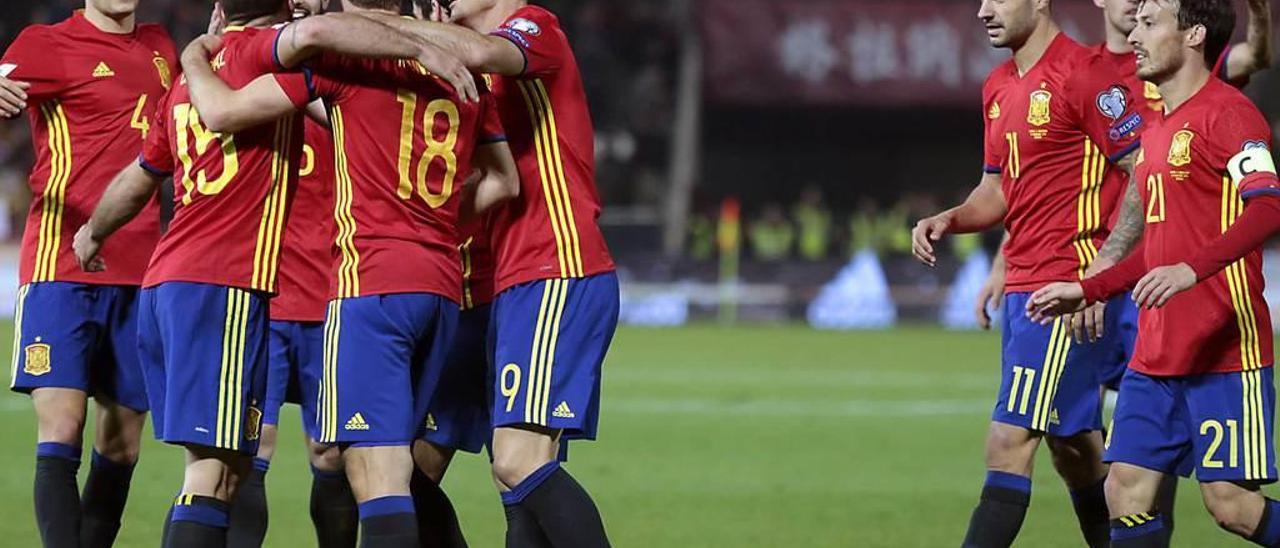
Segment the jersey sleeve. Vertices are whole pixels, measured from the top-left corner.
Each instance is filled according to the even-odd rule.
[[[1121,84],[1098,78],[1099,72],[1082,65],[1073,71],[1066,84],[1067,100],[1080,129],[1101,149],[1110,162],[1117,162],[1140,147],[1139,135],[1147,121],[1138,110],[1140,101],[1130,96],[1128,88]]]
[[[331,102],[336,102],[340,100],[343,92],[346,88],[344,81],[340,76],[348,68],[346,59],[342,56],[327,51],[307,61],[306,68],[310,71],[312,91],[315,97],[327,99]]]
[[[571,52],[567,39],[561,30],[556,19],[548,12],[538,9],[522,10],[491,34],[506,39],[517,45],[524,57],[525,65],[522,76],[540,76],[552,74],[559,70],[565,58]]]
[[[1225,107],[1217,112],[1214,122],[1210,125],[1212,139],[1210,148],[1214,165],[1225,166],[1225,171],[1237,188],[1242,198],[1247,200],[1264,194],[1280,196],[1280,184],[1271,150],[1271,130],[1265,119],[1252,104],[1238,104]]]
[[[140,166],[145,170],[158,177],[166,177],[171,175],[175,168],[170,138],[171,116],[168,111],[169,107],[169,100],[167,95],[158,102],[156,109],[151,118],[152,127],[143,145],[143,149],[139,159]]]
[[[29,102],[39,102],[53,97],[63,90],[66,85],[64,64],[49,30],[45,27],[28,27],[15,40],[0,59],[0,77],[32,84],[27,91]]]
[[[1002,172],[1003,160],[1003,151],[1004,141],[997,137],[993,124],[999,115],[999,106],[994,96],[989,90],[991,84],[989,80],[983,92],[984,101],[983,136],[983,171],[987,174],[998,174]]]
[[[250,63],[254,73],[259,74],[273,73],[277,82],[296,108],[304,108],[314,97],[311,70],[305,67],[293,69],[285,67],[281,64],[277,51],[279,39],[286,27],[267,29],[254,35],[251,42],[245,50],[249,53],[244,61]]]
[[[1238,88],[1242,88],[1249,84],[1251,79],[1248,73],[1234,80],[1229,78],[1229,67],[1228,63],[1232,49],[1234,48],[1235,44],[1229,44],[1223,50],[1216,61],[1212,69],[1212,74],[1219,79],[1232,85]]]

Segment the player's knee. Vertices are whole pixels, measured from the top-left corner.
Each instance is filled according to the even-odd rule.
[[[39,420],[39,438],[41,442],[51,442],[80,447],[85,423],[83,416],[42,416]]]
[[[120,438],[108,440],[99,440],[96,444],[95,449],[99,454],[112,462],[120,464],[132,464],[138,461],[140,454],[140,440],[131,440]]]
[[[494,454],[493,473],[499,482],[509,488],[514,488],[535,471],[544,463],[534,462],[525,455],[514,452],[499,454]]]
[[[1249,500],[1254,494],[1244,488],[1227,483],[1202,484],[1202,492],[1205,506],[1220,528],[1242,535],[1248,535],[1256,524],[1257,516],[1250,516],[1248,510]]]
[[[989,469],[1018,472],[1027,467],[1034,456],[1035,445],[1038,440],[1027,430],[998,423],[994,423],[988,434],[986,446],[986,461]]]
[[[437,446],[429,442],[421,441],[414,445],[414,460],[419,470],[436,484],[441,483],[453,456],[454,450]]]

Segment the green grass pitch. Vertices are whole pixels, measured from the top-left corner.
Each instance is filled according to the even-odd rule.
[[[831,333],[792,327],[721,328],[708,326],[666,330],[623,329],[618,335],[607,366],[600,442],[574,446],[569,469],[589,488],[600,505],[616,547],[933,547],[958,545],[983,479],[982,442],[998,377],[998,336],[915,328],[873,333]],[[5,392],[0,398],[0,439],[4,439],[0,530],[5,546],[39,546],[30,507],[35,433],[34,418],[25,397]],[[307,511],[310,477],[303,452],[296,407],[283,412],[282,442],[268,478],[272,523],[266,546],[295,548],[315,545]],[[180,484],[180,450],[146,440],[118,546],[156,546],[167,504]],[[488,477],[485,458],[461,455],[445,482],[473,547],[501,547],[504,525],[499,500]],[[1026,547],[1077,547],[1082,545],[1068,497],[1042,450],[1038,460],[1033,501],[1019,544]],[[1194,483],[1183,481],[1175,546],[1245,546],[1217,530],[1203,509]],[[11,341],[8,324],[0,326],[0,340]]]

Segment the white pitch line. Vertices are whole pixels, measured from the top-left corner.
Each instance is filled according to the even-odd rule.
[[[865,400],[825,401],[790,400],[761,400],[745,402],[732,402],[704,399],[610,399],[606,396],[602,402],[603,414],[614,412],[625,414],[726,416],[760,416],[861,417],[887,417],[961,415],[989,412],[994,404],[991,399],[934,400]]]

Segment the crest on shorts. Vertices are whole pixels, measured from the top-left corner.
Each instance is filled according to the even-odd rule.
[[[50,347],[48,344],[40,343],[35,343],[25,347],[25,362],[23,370],[26,373],[33,376],[41,376],[51,372]]]
[[[1042,126],[1048,124],[1051,120],[1051,113],[1050,106],[1052,93],[1046,90],[1042,89],[1031,93],[1030,98],[1030,103],[1028,109],[1027,122],[1032,125],[1037,126]]]
[[[255,441],[260,438],[263,413],[260,409],[254,406],[249,406],[246,410],[244,427],[245,435],[245,439],[249,441]]]
[[[172,81],[172,73],[168,61],[159,54],[159,52],[154,52],[153,63],[156,68],[161,83],[166,90],[170,89]]]
[[[1168,164],[1175,167],[1181,167],[1190,164],[1192,160],[1191,149],[1191,144],[1195,136],[1193,132],[1187,129],[1183,129],[1174,134],[1170,147],[1168,158]]]

